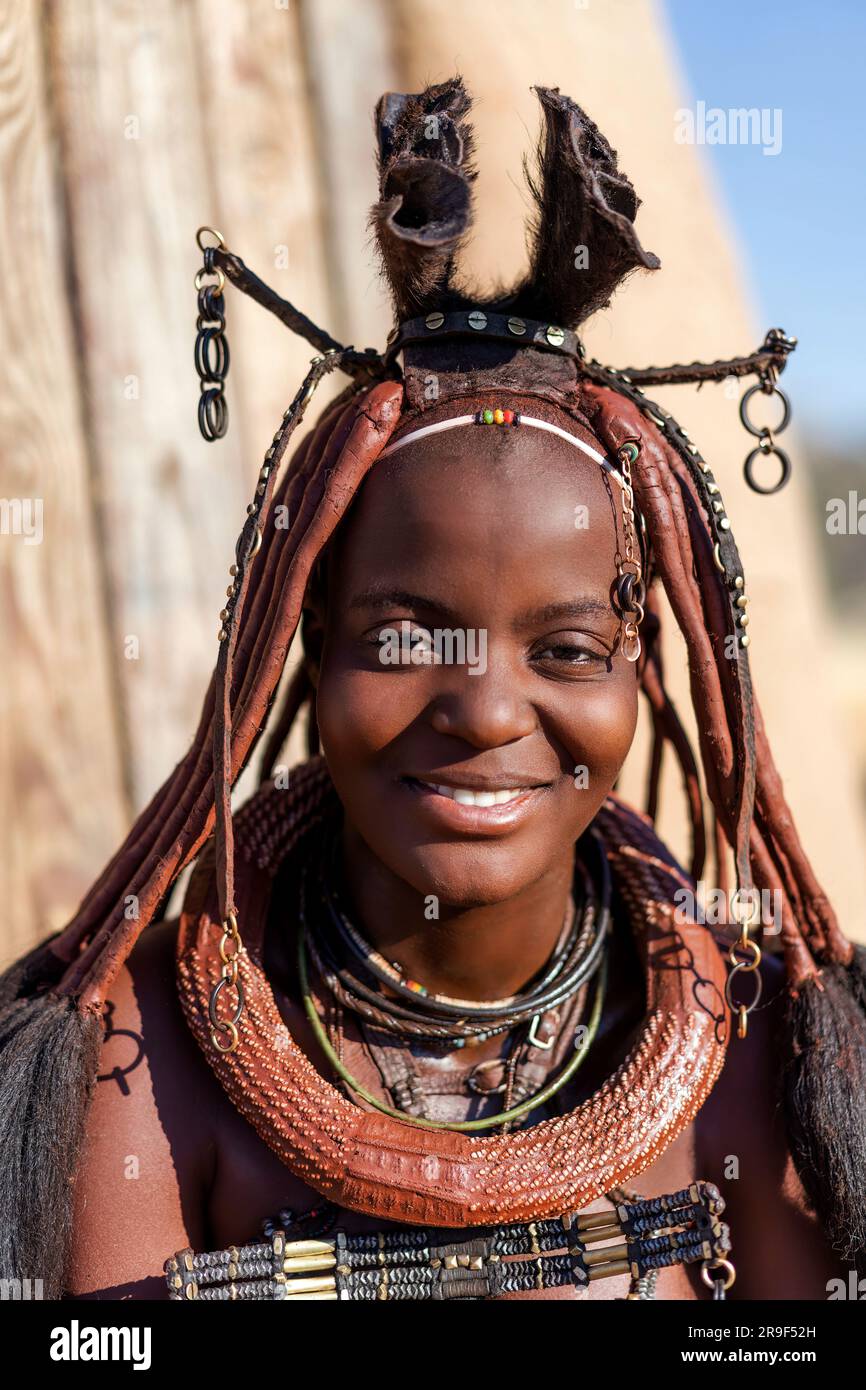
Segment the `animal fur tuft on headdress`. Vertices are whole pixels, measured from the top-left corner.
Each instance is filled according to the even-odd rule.
[[[530,273],[519,294],[521,310],[528,315],[573,328],[608,303],[622,280],[639,268],[656,269],[661,265],[657,256],[643,249],[633,227],[640,200],[627,176],[617,169],[617,154],[582,108],[558,90],[539,86],[534,88],[542,107],[545,125],[537,148],[537,171],[533,174],[525,160],[524,167],[536,208],[530,231]]]
[[[473,138],[471,126],[464,120],[472,103],[459,76],[416,95],[386,93],[376,105],[380,198],[371,211],[371,221],[376,231],[384,270],[390,286],[398,318],[407,318],[453,303],[462,303],[462,296],[450,289],[455,256],[472,220],[471,187],[476,175],[471,165]]]
[[[467,118],[472,103],[459,76],[414,95],[387,93],[377,104],[380,198],[370,213],[399,321],[429,312],[477,306],[519,314],[573,328],[608,303],[619,283],[636,269],[658,269],[659,259],[641,246],[633,225],[640,201],[629,179],[617,169],[617,154],[582,108],[555,89],[535,87],[545,117],[534,172],[523,162],[535,209],[528,233],[530,264],[528,272],[513,288],[487,298],[454,280],[456,256],[471,226],[474,138]]]

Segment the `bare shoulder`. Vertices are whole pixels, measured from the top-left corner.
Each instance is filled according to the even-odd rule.
[[[116,1298],[166,1296],[162,1264],[170,1253],[189,1244],[202,1249],[205,1234],[204,1212],[215,1159],[213,1134],[215,1081],[185,1023],[176,991],[174,959],[176,924],[168,922],[147,929],[111,989],[105,1010],[105,1035],[81,1163],[76,1181],[73,1255],[68,1283],[71,1296]]]
[[[810,1209],[789,1151],[782,1098],[784,998],[784,971],[779,959],[767,956],[762,964],[763,1006],[750,1015],[747,1039],[731,1038],[723,1073],[697,1119],[697,1139],[702,1173],[720,1186],[726,1200],[737,1276],[735,1292],[740,1298],[795,1299],[827,1299],[827,1281],[840,1275],[840,1265],[831,1252]]]

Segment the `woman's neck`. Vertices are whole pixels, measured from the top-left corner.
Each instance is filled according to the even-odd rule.
[[[343,865],[350,915],[367,940],[389,961],[398,963],[406,975],[422,984],[428,992],[479,1002],[516,995],[549,959],[561,934],[572,888],[574,865],[573,853],[515,895],[499,903],[463,908],[437,902],[438,918],[431,913],[430,900],[390,871],[350,826],[343,831]]]

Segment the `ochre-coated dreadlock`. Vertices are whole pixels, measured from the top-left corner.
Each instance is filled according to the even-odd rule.
[[[322,350],[273,438],[238,545],[220,636],[220,655],[191,748],[148,806],[65,930],[39,946],[0,979],[0,1276],[49,1270],[47,1296],[60,1294],[70,1230],[71,1196],[102,1035],[101,1014],[108,992],[139,935],[158,914],[177,876],[214,830],[221,916],[234,912],[230,791],[265,728],[316,563],[389,438],[428,409],[423,383],[435,372],[439,405],[457,397],[524,392],[556,415],[587,423],[609,455],[633,440],[641,446],[631,477],[653,568],[685,641],[699,736],[700,768],[663,684],[657,602],[649,597],[639,678],[654,722],[648,809],[655,816],[662,752],[669,747],[680,764],[692,828],[692,875],[700,876],[706,851],[701,772],[712,808],[719,881],[727,845],[734,853],[739,883],[781,893],[783,946],[790,989],[785,1101],[793,1153],[804,1185],[839,1253],[859,1259],[866,1248],[864,1090],[866,1079],[866,977],[862,950],[847,942],[801,848],[753,696],[741,616],[742,568],[713,475],[677,422],[644,396],[638,382],[711,379],[784,364],[772,346],[734,363],[620,373],[577,356],[471,334],[421,343],[406,337],[402,372],[396,361],[399,338],[384,356],[343,348],[259,282],[236,256],[221,249],[211,257],[227,276]],[[378,105],[380,198],[371,215],[399,320],[479,309],[485,314],[519,315],[576,329],[631,271],[659,265],[640,245],[633,226],[639,200],[607,143],[579,107],[557,91],[538,89],[545,121],[532,188],[536,202],[528,275],[513,289],[483,301],[454,282],[454,260],[471,222],[469,99],[457,78],[412,97],[389,93]],[[264,773],[273,766],[300,710],[311,708],[310,749],[317,745],[310,684],[302,664],[291,681],[264,748]],[[316,382],[334,368],[355,378],[298,446],[281,478],[279,466]],[[590,274],[574,275],[574,244],[589,246]]]

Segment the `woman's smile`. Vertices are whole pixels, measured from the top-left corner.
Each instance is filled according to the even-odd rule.
[[[512,829],[533,814],[550,791],[552,783],[513,775],[498,778],[475,779],[440,781],[441,774],[434,774],[428,779],[412,776],[399,777],[398,784],[412,795],[419,814],[435,828],[470,835],[497,835]]]

